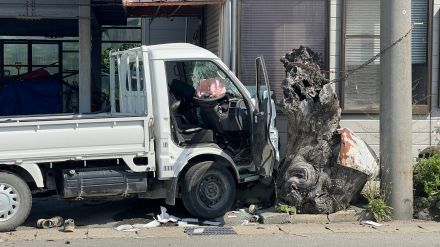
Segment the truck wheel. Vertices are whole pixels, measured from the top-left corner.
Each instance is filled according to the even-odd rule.
[[[210,161],[202,162],[191,167],[185,175],[182,187],[182,197],[185,208],[193,215],[197,217],[208,218],[213,218],[223,216],[232,206],[235,200],[236,188],[235,180],[227,168],[220,164]]]
[[[32,204],[32,196],[29,188],[25,181],[16,175],[11,173],[5,172],[0,172],[0,232],[9,231],[13,230],[22,224],[27,218],[30,212]]]

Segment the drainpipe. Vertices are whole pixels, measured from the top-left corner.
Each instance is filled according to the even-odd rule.
[[[238,31],[237,33],[238,27],[238,13],[237,15],[238,9],[238,0],[231,0],[232,5],[231,8],[231,30],[232,28],[231,37],[231,67],[230,67],[233,73],[237,75],[237,39]]]
[[[230,68],[231,68],[231,31],[231,0],[227,0],[224,5],[223,9],[222,32],[223,36],[222,45],[222,59],[225,64]]]

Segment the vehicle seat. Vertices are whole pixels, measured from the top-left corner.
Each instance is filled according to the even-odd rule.
[[[198,126],[193,124],[187,123],[182,115],[179,110],[181,104],[181,100],[175,100],[170,107],[171,111],[170,117],[174,127],[176,131],[176,135],[178,140],[179,145],[184,144],[210,143],[214,142],[213,137],[213,131],[209,129],[204,129]]]

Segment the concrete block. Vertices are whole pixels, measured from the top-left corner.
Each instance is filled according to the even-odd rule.
[[[261,220],[262,223],[267,224],[282,224],[291,223],[291,215],[290,215],[286,213],[271,212],[267,211],[269,212],[264,212],[260,214]]]
[[[315,214],[297,214],[293,216],[292,219],[291,223],[297,224],[304,223],[312,223],[321,224],[328,223],[327,215]]]
[[[240,213],[236,212],[228,212],[220,219],[216,219],[216,220],[221,222],[225,224],[223,225],[240,225],[242,224],[244,220],[248,220],[249,216],[250,215],[244,215]]]

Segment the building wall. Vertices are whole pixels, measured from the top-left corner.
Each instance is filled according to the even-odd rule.
[[[413,115],[412,131],[413,135],[412,154],[416,158],[419,152],[428,146],[440,146],[440,114],[438,89],[439,83],[439,72],[440,68],[439,63],[439,56],[440,16],[440,0],[434,0],[433,9],[432,52],[432,72],[431,91],[432,95],[431,100],[431,113],[423,115]],[[349,128],[365,140],[375,151],[379,156],[380,146],[380,123],[378,114],[342,114],[341,127],[345,127]],[[330,19],[329,42],[329,67],[332,72],[330,75],[331,80],[339,77],[337,72],[341,70],[340,66],[342,15],[342,0],[330,0]],[[277,119],[277,127],[280,133],[280,151],[281,157],[284,157],[287,143],[287,121],[285,116],[278,114]],[[340,83],[335,83],[334,88],[340,97]]]
[[[422,115],[413,115],[413,124],[412,129],[413,137],[412,154],[415,158],[421,150],[430,145],[440,145],[440,111],[438,103],[438,89],[439,67],[439,20],[440,0],[434,0],[433,17],[433,31],[432,35],[433,39],[432,64],[432,93],[431,104],[432,110],[430,114]],[[346,127],[351,129],[361,137],[379,154],[380,133],[379,115],[375,114],[343,114],[341,124],[342,127]],[[330,17],[330,36],[329,40],[330,58],[330,69],[333,71],[340,71],[341,40],[341,28],[342,24],[341,19],[342,13],[341,0],[331,0]],[[340,93],[340,84],[335,85],[336,92]],[[331,79],[334,79],[337,75],[331,73]]]

